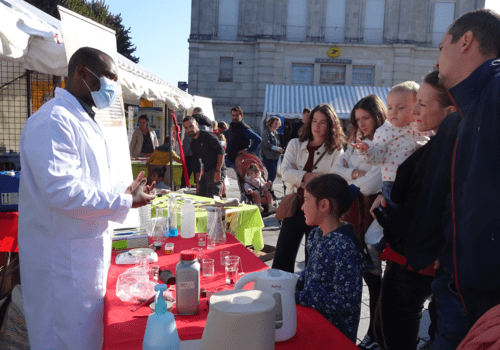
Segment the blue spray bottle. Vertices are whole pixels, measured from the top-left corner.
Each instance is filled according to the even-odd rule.
[[[155,286],[156,295],[155,298],[155,313],[150,315],[149,314],[143,342],[143,350],[179,350],[180,342],[178,335],[174,315],[167,311],[167,305],[163,297],[163,292],[167,290],[167,286],[163,284],[159,284]]]

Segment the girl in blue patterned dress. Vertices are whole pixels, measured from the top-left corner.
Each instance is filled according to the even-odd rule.
[[[342,221],[342,217],[349,209],[351,205],[351,197],[348,184],[343,178],[335,174],[324,174],[316,177],[307,183],[304,193],[304,203],[302,207],[307,225],[318,226],[311,231],[306,243],[309,259],[305,270],[301,272],[295,295],[296,303],[314,308],[318,311],[350,339],[355,343],[360,317],[362,289],[362,275],[373,267],[354,232],[353,226]]]

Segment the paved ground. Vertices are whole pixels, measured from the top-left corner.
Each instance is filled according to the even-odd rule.
[[[265,244],[275,247],[280,230],[279,229],[278,222],[273,215],[262,218],[266,227],[262,231]],[[362,300],[361,319],[358,331],[358,337],[357,345],[363,339],[367,331],[369,324],[369,295],[367,286],[364,283]],[[233,169],[228,169],[228,173],[230,184],[226,190],[227,196],[229,198],[240,198],[240,195],[237,184],[236,175]],[[422,318],[420,331],[421,345],[428,339],[427,331],[429,324],[429,318],[427,310],[425,310]],[[305,257],[304,252],[304,240],[303,240],[296,259],[296,271],[301,271],[304,267],[304,261]],[[274,183],[274,188],[275,194],[280,200],[283,196],[283,187],[281,179],[277,178]],[[271,267],[272,260],[270,260],[265,263]]]

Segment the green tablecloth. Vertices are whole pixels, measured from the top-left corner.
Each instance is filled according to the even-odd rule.
[[[146,162],[142,160],[132,160],[131,163],[132,167],[133,177],[135,179],[141,171],[144,171],[146,178],[148,175],[148,168]],[[173,164],[173,172],[174,182],[176,186],[181,186],[181,180],[183,175],[182,164],[174,161]],[[195,175],[191,174],[190,182],[192,186],[195,184],[194,180],[194,176]]]
[[[262,233],[262,229],[264,225],[262,218],[257,206],[251,205],[243,204],[237,207],[228,207],[226,210],[226,231],[233,234],[244,246],[252,245],[255,251],[257,252],[263,249],[264,245]],[[195,204],[196,210],[196,233],[202,233],[207,232],[207,212],[203,206]],[[152,217],[156,217],[156,208],[166,208],[168,204],[168,196],[163,196],[158,198],[153,202],[152,209]],[[215,202],[209,198],[189,195],[183,195],[183,197],[191,197],[195,201],[210,201],[211,203]],[[180,227],[180,205],[178,208],[178,230]]]

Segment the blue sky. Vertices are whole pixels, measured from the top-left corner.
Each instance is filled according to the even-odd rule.
[[[145,0],[141,2],[129,0],[105,0],[112,14],[121,14],[125,28],[131,27],[132,42],[137,46],[136,56],[140,58],[139,65],[161,78],[176,86],[178,81],[188,81],[188,44],[187,40],[190,32],[191,0]],[[500,0],[486,0],[486,8],[491,8],[500,14]]]
[[[188,39],[190,31],[191,5],[191,0],[145,0],[141,2],[128,0],[105,0],[111,13],[116,14],[121,13],[123,25],[127,28],[131,27],[131,36],[133,44],[137,46],[134,55],[140,58],[139,65],[159,77],[176,86],[178,81],[188,81]]]

